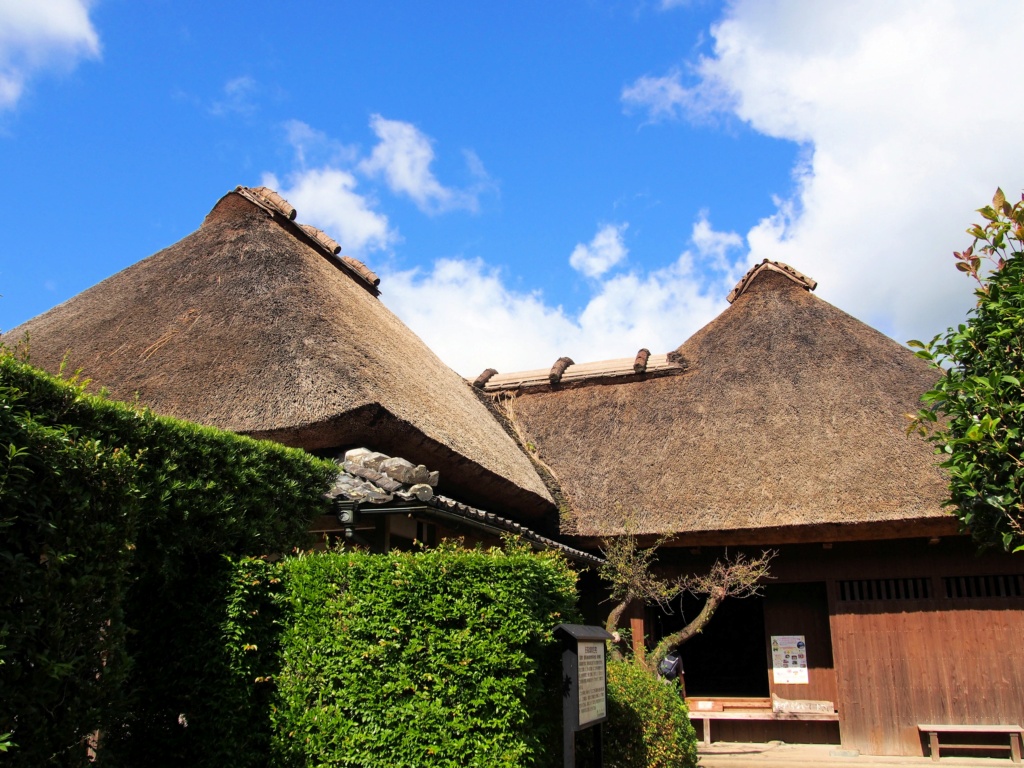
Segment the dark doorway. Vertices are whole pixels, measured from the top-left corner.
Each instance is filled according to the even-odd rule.
[[[763,598],[756,596],[740,599],[726,599],[719,607],[703,631],[685,643],[682,649],[686,690],[687,696],[769,697],[769,685],[766,660]],[[654,620],[655,639],[678,630],[699,614],[704,600],[687,595],[683,598],[681,611],[678,602],[672,615],[656,610]]]

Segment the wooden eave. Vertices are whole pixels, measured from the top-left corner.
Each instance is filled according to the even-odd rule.
[[[954,516],[945,516],[893,521],[881,521],[850,523],[823,523],[804,525],[709,531],[683,532],[674,534],[661,546],[666,547],[739,546],[768,547],[787,544],[870,541],[897,539],[944,537],[961,535],[959,522]],[[571,538],[575,545],[585,549],[599,548],[603,539],[612,538],[619,534],[606,536],[580,536]],[[637,537],[640,545],[646,547],[653,546],[661,536],[654,534],[642,534]]]

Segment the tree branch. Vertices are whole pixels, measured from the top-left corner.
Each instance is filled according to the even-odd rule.
[[[696,634],[702,631],[726,596],[728,591],[723,587],[717,587],[709,594],[700,614],[682,629],[663,638],[649,656],[648,665],[652,671],[657,670],[658,666],[671,651],[682,645]]]

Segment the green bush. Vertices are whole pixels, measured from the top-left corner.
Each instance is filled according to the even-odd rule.
[[[277,766],[511,766],[558,764],[560,757],[560,651],[551,629],[574,616],[575,575],[560,558],[521,550],[465,550],[444,546],[428,551],[382,555],[343,551],[290,558],[276,564],[242,564],[224,631],[238,675],[250,683],[253,700],[271,699],[269,764]],[[266,603],[279,613],[280,635],[267,623]],[[252,596],[258,588],[266,593],[262,604]]]
[[[659,679],[633,658],[621,660],[608,659],[607,667],[608,693],[608,719],[603,726],[604,757],[607,768],[693,768],[698,762],[696,733],[689,718],[687,706],[677,683]]]
[[[15,745],[4,755],[8,765],[81,764],[86,760],[82,739],[100,727],[104,737],[101,758],[130,765],[180,765],[208,752],[220,713],[211,708],[219,685],[230,678],[230,661],[219,640],[230,568],[221,556],[287,551],[305,541],[311,519],[325,510],[324,492],[337,469],[300,451],[168,418],[88,394],[84,384],[65,381],[31,368],[0,348],[0,648],[0,734]],[[186,730],[178,716],[194,710],[196,726]]]
[[[79,433],[69,425],[47,425],[20,390],[0,380],[0,744],[7,765],[83,765],[86,759],[84,740],[101,725],[105,713],[124,706],[122,686],[127,671],[123,604],[129,581],[130,543],[137,525],[139,501],[135,483],[139,467],[136,457]]]
[[[934,443],[935,450],[950,479],[947,504],[981,547],[998,546],[1010,552],[1024,552],[1024,349],[1024,197],[1012,205],[998,188],[990,206],[978,209],[985,221],[966,230],[975,240],[962,252],[955,252],[956,268],[977,282],[975,306],[969,312],[965,321],[926,342],[910,340],[907,344],[920,350],[915,354],[931,363],[938,375],[935,386],[921,397],[925,404],[909,427]]]

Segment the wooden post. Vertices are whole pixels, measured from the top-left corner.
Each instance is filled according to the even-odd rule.
[[[646,608],[643,602],[638,600],[633,602],[629,608],[629,618],[632,641],[632,648],[635,656],[642,662],[646,660],[646,648],[645,644],[646,636],[646,625],[645,618]]]

